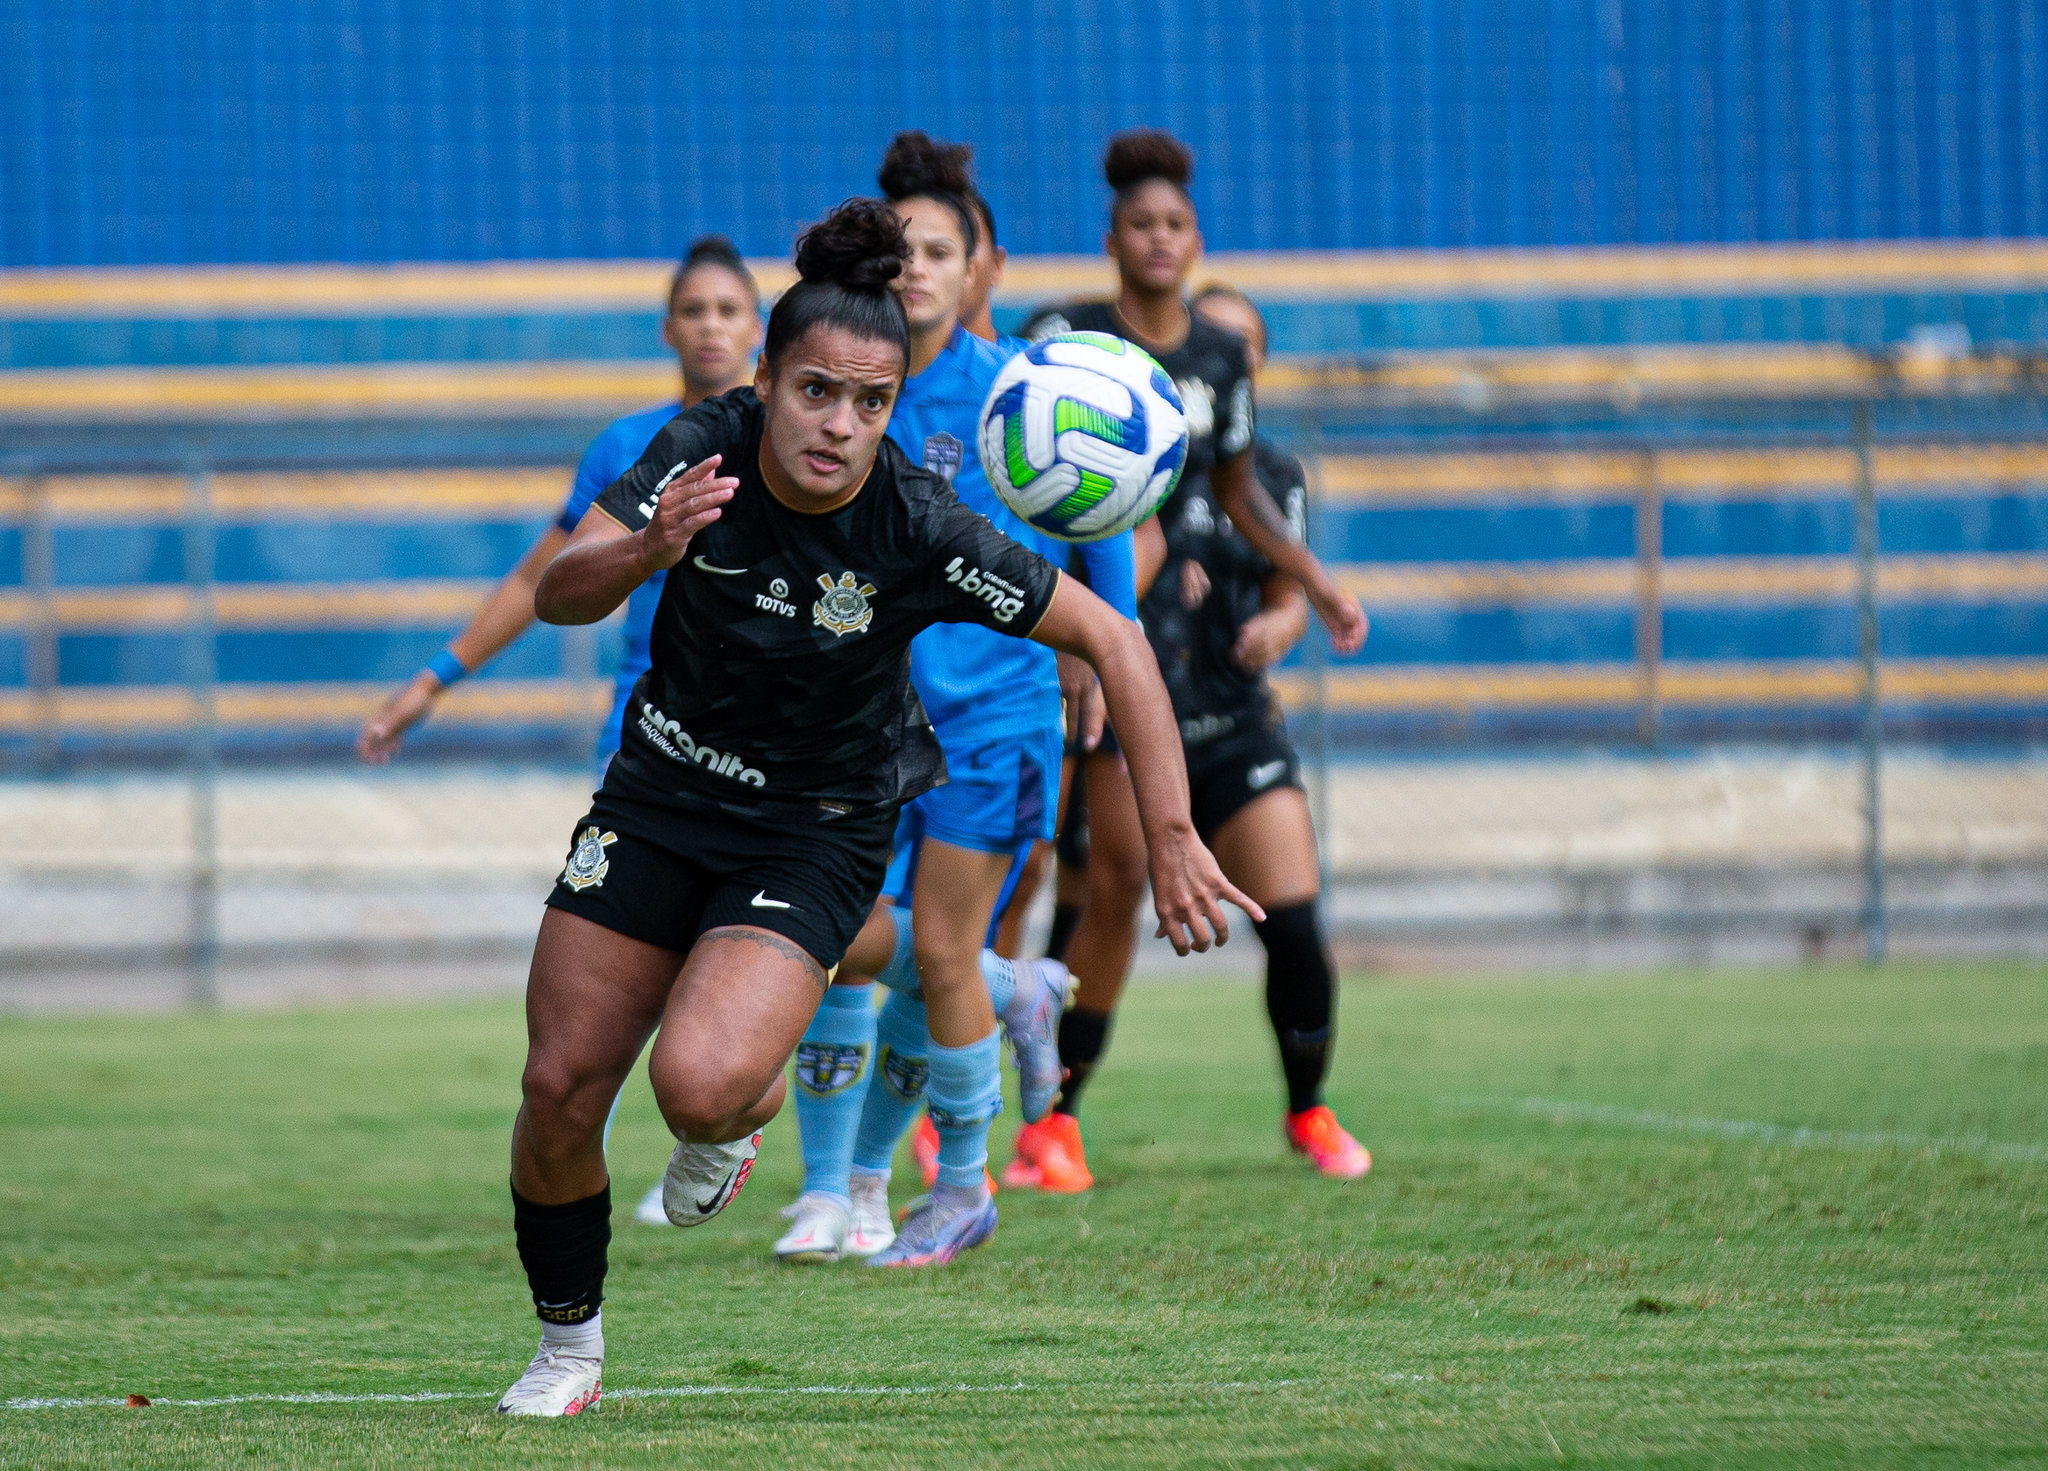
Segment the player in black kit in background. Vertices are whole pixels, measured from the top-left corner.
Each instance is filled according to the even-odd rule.
[[[800,278],[771,312],[754,386],[708,400],[675,417],[591,509],[535,590],[538,616],[558,625],[599,621],[657,569],[669,572],[654,618],[650,665],[627,708],[621,748],[583,821],[541,924],[527,990],[529,1049],[511,1155],[515,1234],[542,1327],[540,1351],[497,1408],[527,1415],[576,1414],[599,1399],[610,1200],[600,1131],[614,1096],[651,1035],[650,1082],[677,1144],[664,1183],[664,1206],[677,1226],[708,1221],[737,1194],[784,1092],[783,1068],[880,887],[899,806],[944,779],[939,747],[908,680],[910,639],[935,621],[973,621],[1085,657],[1136,760],[1162,931],[1183,952],[1224,941],[1223,899],[1264,915],[1227,882],[1193,831],[1179,740],[1151,652],[1135,626],[958,502],[940,477],[911,464],[884,434],[910,353],[907,320],[890,285],[908,249],[895,213],[879,201],[853,200],[803,236],[795,254]]]
[[[1352,653],[1364,641],[1365,616],[1307,549],[1257,475],[1252,371],[1246,339],[1193,313],[1181,294],[1202,245],[1188,191],[1193,161],[1185,147],[1163,132],[1135,132],[1112,138],[1103,166],[1114,197],[1105,247],[1118,266],[1119,298],[1044,311],[1024,325],[1033,340],[1065,330],[1105,331],[1134,341],[1156,357],[1178,386],[1189,420],[1188,470],[1157,519],[1171,542],[1175,528],[1213,522],[1209,543],[1229,544],[1295,583],[1324,618],[1337,652]],[[1163,668],[1178,662],[1177,714],[1190,751],[1230,736],[1229,756],[1260,746],[1238,777],[1267,775],[1281,790],[1250,789],[1248,807],[1219,775],[1205,809],[1198,785],[1196,816],[1210,819],[1220,855],[1240,854],[1239,879],[1268,884],[1262,903],[1284,902],[1292,917],[1262,931],[1282,994],[1293,996],[1295,975],[1309,991],[1329,992],[1329,962],[1313,914],[1318,880],[1313,837],[1294,762],[1260,668],[1242,673],[1192,652],[1186,635],[1238,637],[1236,628],[1208,629],[1242,607],[1181,615],[1179,578],[1190,560],[1184,545],[1140,609]],[[1080,1097],[1106,1042],[1136,945],[1135,910],[1145,875],[1128,765],[1111,740],[1086,755],[1065,817],[1073,825],[1084,802],[1090,839],[1084,903],[1062,956],[1078,980],[1078,994],[1061,1021],[1061,1055],[1070,1076],[1053,1115],[1021,1130],[1006,1182],[1069,1193],[1092,1185],[1077,1123]],[[1291,1085],[1287,1138],[1328,1173],[1357,1174],[1364,1153],[1317,1101],[1299,1106],[1314,1090]],[[1292,1080],[1307,1075],[1327,1049],[1304,1018],[1317,1007],[1288,1004],[1273,1011]],[[1263,575],[1233,580],[1232,596],[1258,606]],[[1278,627],[1279,608],[1271,619],[1252,618],[1255,641]],[[1256,834],[1256,840],[1224,847],[1223,832]],[[1307,865],[1278,861],[1267,849],[1272,842]],[[1287,811],[1286,833],[1266,830]],[[1172,642],[1162,642],[1160,623],[1173,623]],[[1140,546],[1139,589],[1149,582]]]

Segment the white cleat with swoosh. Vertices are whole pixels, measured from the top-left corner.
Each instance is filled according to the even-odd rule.
[[[742,1189],[750,1173],[758,1151],[761,1135],[757,1132],[746,1138],[725,1143],[707,1144],[683,1140],[676,1144],[663,1180],[663,1205],[668,1218],[674,1226],[687,1227],[703,1224],[724,1209]]]

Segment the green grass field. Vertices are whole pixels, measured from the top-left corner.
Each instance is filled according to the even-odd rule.
[[[1087,1133],[1100,1186],[1086,1198],[1001,1197],[1002,1229],[990,1246],[937,1274],[774,1266],[766,1253],[798,1175],[788,1114],[772,1128],[751,1187],[726,1217],[695,1233],[633,1226],[625,1212],[667,1153],[643,1078],[634,1079],[614,1142],[620,1211],[607,1300],[607,1399],[575,1421],[506,1422],[489,1407],[530,1353],[535,1330],[511,1243],[504,1160],[523,1034],[516,1003],[0,1024],[0,1465],[713,1465],[1866,1466],[2048,1464],[2048,969],[2020,966],[1894,966],[1889,969],[1350,983],[1332,1100],[1376,1153],[1372,1176],[1341,1187],[1312,1178],[1278,1146],[1276,1077],[1255,989],[1223,982],[1138,986],[1088,1102]],[[35,1399],[129,1394],[168,1399],[252,1398],[226,1405],[26,1407]],[[279,1403],[264,1396],[422,1394],[429,1402]]]

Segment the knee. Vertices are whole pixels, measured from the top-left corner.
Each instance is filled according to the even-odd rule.
[[[656,1101],[670,1132],[679,1138],[706,1141],[723,1139],[735,1121],[762,1097],[763,1089],[759,1083],[740,1077],[735,1071],[712,1060],[689,1066],[658,1052],[650,1061],[649,1075]]]
[[[1099,848],[1091,854],[1089,872],[1090,902],[1119,907],[1134,907],[1142,895],[1148,876],[1145,851],[1141,848]]]
[[[522,1097],[529,1133],[551,1139],[580,1139],[601,1129],[620,1080],[605,1072],[577,1068],[566,1059],[542,1053],[530,1055],[522,1077]]]

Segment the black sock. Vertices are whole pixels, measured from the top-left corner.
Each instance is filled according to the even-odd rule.
[[[1069,1007],[1061,1018],[1058,1040],[1061,1061],[1067,1072],[1059,1100],[1053,1107],[1056,1112],[1077,1116],[1080,1095],[1092,1070],[1105,1048],[1112,1023],[1112,1015]]]
[[[1254,925],[1268,954],[1266,1006],[1279,1048],[1290,1113],[1300,1113],[1321,1103],[1321,1085],[1327,1071],[1332,1036],[1334,980],[1330,960],[1319,930],[1316,901],[1269,911],[1266,919]]]
[[[1057,901],[1054,908],[1045,954],[1047,958],[1063,962],[1069,942],[1083,912],[1084,905]]]
[[[569,1325],[587,1322],[600,1309],[610,1235],[611,1204],[608,1186],[593,1196],[563,1204],[547,1206],[524,1199],[515,1188],[512,1192],[517,1249],[529,1282],[537,1314],[544,1322]]]

